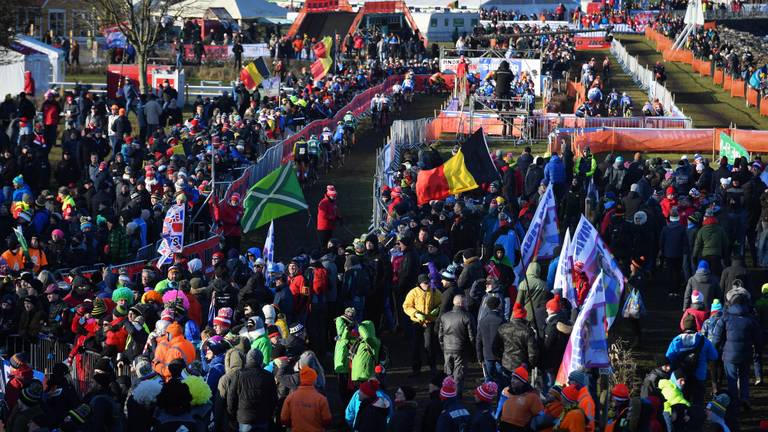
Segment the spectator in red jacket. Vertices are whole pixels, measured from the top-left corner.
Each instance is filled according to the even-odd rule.
[[[12,356],[10,360],[10,368],[9,379],[5,386],[5,399],[9,412],[13,410],[18,400],[22,390],[33,378],[33,371],[27,362],[26,354],[18,353]]]
[[[56,93],[50,90],[45,94],[45,100],[41,106],[41,110],[43,115],[44,135],[44,139],[49,148],[53,147],[56,143],[57,134],[57,130],[61,108],[55,98]]]
[[[235,249],[239,251],[240,245],[241,231],[240,220],[243,214],[243,208],[241,204],[241,196],[237,193],[233,193],[230,198],[229,202],[220,205],[213,203],[214,219],[222,226],[223,234],[225,238],[225,250]]]
[[[321,247],[325,248],[332,237],[337,222],[341,222],[342,219],[336,202],[337,192],[334,185],[328,185],[326,189],[325,195],[318,205],[317,222],[317,230]]]

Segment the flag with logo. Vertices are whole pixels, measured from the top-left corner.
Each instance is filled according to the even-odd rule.
[[[295,170],[291,164],[286,164],[276,169],[250,188],[244,200],[244,213],[240,223],[244,233],[258,228],[280,217],[294,213],[308,208],[305,198],[298,181]]]
[[[169,263],[171,255],[175,253],[181,253],[183,248],[184,242],[185,208],[183,205],[174,205],[169,208],[163,221],[163,225],[161,235],[161,241],[158,247],[158,252],[161,256],[156,265],[159,269],[163,265]]]
[[[601,271],[595,280],[574,325],[565,350],[557,376],[556,382],[562,385],[567,384],[568,376],[573,371],[588,368],[603,368],[611,366],[608,354],[607,330],[605,322],[605,282],[604,273]]]
[[[570,227],[566,231],[559,257],[554,280],[553,290],[560,290],[562,296],[567,299],[574,305],[576,297],[572,281],[571,241]]]
[[[262,253],[265,261],[265,268],[268,270],[274,261],[274,221],[271,221],[270,224],[264,245]],[[270,278],[270,273],[267,271],[265,272],[267,281],[266,281],[269,286]]]
[[[13,230],[16,237],[23,252],[26,256],[29,256],[29,248],[28,244],[21,227],[14,227]]]
[[[741,157],[749,159],[749,154],[746,149],[731,138],[728,134],[721,132],[720,135],[720,150],[719,157],[727,157],[728,162],[732,164],[735,159]]]
[[[261,82],[270,77],[270,72],[263,58],[259,57],[247,65],[240,71],[240,79],[245,87],[249,90],[252,91],[258,87]]]
[[[548,259],[554,256],[555,250],[560,243],[557,221],[556,201],[554,195],[551,182],[540,199],[535,213],[520,246],[521,259],[515,270],[518,282],[522,279],[529,264],[536,258]]]

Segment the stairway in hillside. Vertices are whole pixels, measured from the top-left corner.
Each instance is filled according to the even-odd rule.
[[[590,60],[593,56],[597,61],[597,65],[602,65],[603,59],[608,55],[611,67],[609,76],[605,77],[600,70],[598,73],[603,79],[605,84],[603,90],[605,97],[615,88],[620,94],[626,91],[633,101],[633,115],[640,116],[642,107],[648,99],[647,93],[636,84],[633,80],[621,67],[617,59],[608,50],[594,51],[578,51],[576,54],[576,62],[578,73],[580,73],[581,65]]]

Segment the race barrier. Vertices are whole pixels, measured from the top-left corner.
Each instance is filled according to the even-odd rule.
[[[685,63],[691,65],[692,70],[702,76],[712,76],[714,84],[719,85],[733,97],[745,99],[745,105],[749,107],[758,107],[761,116],[768,116],[768,108],[762,108],[768,104],[768,97],[761,98],[758,92],[747,84],[746,80],[734,76],[723,69],[714,65],[711,61],[695,58],[692,51],[685,49],[672,49],[673,41],[653,28],[647,27],[645,31],[645,37],[656,44],[656,51],[661,52],[664,60]]]
[[[588,145],[593,153],[610,152],[678,153],[686,153],[693,152],[718,154],[720,147],[720,132],[726,133],[749,152],[760,153],[768,153],[768,131],[748,130],[731,128],[701,129],[660,129],[628,128],[600,128],[596,130],[563,132],[566,135],[570,135],[575,151],[579,152]],[[550,141],[550,152],[559,151],[560,139]]]
[[[550,134],[556,130],[565,128],[574,129],[612,127],[619,128],[646,128],[683,129],[692,127],[692,120],[688,117],[591,117],[583,118],[577,117],[573,114],[561,114],[552,113],[544,115],[520,116],[511,119],[512,129],[507,135],[516,138],[526,137],[532,139],[540,140],[547,139]],[[495,114],[471,114],[465,111],[442,111],[439,116],[427,125],[427,139],[431,141],[440,140],[443,134],[470,134],[481,127],[488,136],[502,136],[503,121]]]
[[[264,154],[259,157],[256,163],[246,168],[240,176],[231,182],[223,192],[218,187],[210,198],[221,204],[227,202],[234,193],[239,193],[241,197],[245,197],[249,188],[281,165],[291,161],[293,144],[300,136],[307,136],[314,133],[319,134],[323,127],[333,124],[340,120],[347,111],[353,111],[357,117],[370,109],[370,101],[375,93],[391,92],[392,85],[400,80],[401,76],[391,76],[382,83],[358,94],[331,119],[314,121],[296,133],[267,149]],[[212,233],[209,237],[194,243],[185,246],[182,251],[183,255],[190,257],[198,257],[206,264],[211,262],[212,255],[220,249],[220,237],[218,233]],[[118,273],[122,268],[132,276],[140,272],[146,265],[154,265],[156,258],[146,260],[140,260],[109,267],[113,273]],[[423,76],[416,76],[416,90],[421,91],[425,80]],[[210,273],[213,269],[205,267],[205,272]]]
[[[619,64],[626,73],[631,76],[638,86],[646,91],[650,100],[658,99],[665,111],[675,117],[684,117],[683,111],[674,103],[674,96],[666,87],[655,79],[655,73],[651,70],[641,65],[636,56],[631,56],[624,46],[618,40],[614,39],[611,44],[611,52],[617,59]]]

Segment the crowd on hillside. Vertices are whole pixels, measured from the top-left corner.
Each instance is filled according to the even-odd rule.
[[[561,3],[552,10],[544,10],[538,14],[527,14],[512,10],[502,10],[495,8],[479,8],[480,20],[487,20],[492,21],[494,25],[501,21],[535,21],[539,20],[554,21],[563,21],[567,19],[567,8]]]

